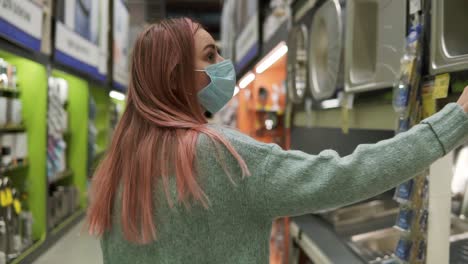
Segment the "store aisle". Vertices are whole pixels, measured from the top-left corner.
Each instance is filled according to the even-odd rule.
[[[84,263],[89,264],[102,264],[102,257],[98,240],[86,234],[81,232],[84,222],[82,221],[74,227],[65,235],[51,248],[34,262],[34,264],[61,264],[65,263],[72,264],[80,264]]]

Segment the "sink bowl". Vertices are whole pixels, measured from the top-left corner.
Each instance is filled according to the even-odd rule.
[[[392,258],[398,241],[401,236],[401,232],[394,228],[387,228],[379,230],[356,235],[350,237],[348,244],[354,252],[358,254],[366,263],[381,263],[381,260],[388,258]],[[456,217],[452,217],[451,222],[451,242],[453,243],[468,238],[468,223]]]
[[[466,13],[468,9],[468,1],[464,0],[432,0],[432,16],[431,21],[432,25],[431,32],[431,46],[430,51],[431,61],[431,65],[430,69],[432,74],[447,72],[459,71],[468,69],[468,34],[465,27],[468,23],[468,17]]]
[[[406,1],[357,0],[348,0],[346,16],[347,22],[345,38],[345,90],[348,92],[358,92],[392,87],[399,71],[400,65],[400,60],[404,52],[406,29]]]
[[[392,200],[375,200],[370,202],[340,209],[327,213],[323,215],[332,225],[337,233],[343,236],[348,236],[392,226],[395,222],[399,210],[397,203]]]
[[[385,228],[387,229],[379,230],[363,234],[352,236],[350,240],[349,245],[360,257],[368,263],[378,263],[379,259],[391,258],[392,257],[397,244],[401,234],[399,231],[393,228]]]

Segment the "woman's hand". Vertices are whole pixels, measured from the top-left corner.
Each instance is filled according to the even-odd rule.
[[[464,90],[457,103],[463,108],[466,113],[468,113],[468,85]]]

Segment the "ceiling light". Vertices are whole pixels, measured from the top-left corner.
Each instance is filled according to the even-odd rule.
[[[125,98],[126,96],[122,93],[115,91],[110,91],[109,95],[110,97],[115,99],[117,100],[121,100],[121,101],[125,100]]]
[[[281,42],[278,46],[267,55],[259,64],[256,68],[256,73],[260,74],[266,70],[276,62],[283,56],[287,53],[288,49],[287,44],[286,46],[285,42]]]
[[[233,97],[234,97],[239,93],[240,89],[238,86],[235,86],[234,94]]]
[[[247,87],[251,82],[255,80],[255,74],[251,72],[249,72],[240,80],[239,85],[240,89],[243,89]]]

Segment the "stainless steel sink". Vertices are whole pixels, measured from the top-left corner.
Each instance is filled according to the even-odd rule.
[[[314,16],[310,27],[309,56],[309,71],[310,89],[314,98],[318,100],[327,99],[334,95],[337,87],[343,87],[343,39],[344,29],[342,3],[338,0],[327,0],[319,7]]]
[[[400,65],[400,60],[404,52],[406,29],[406,8],[407,2],[402,0],[392,1],[370,0],[348,0],[346,15],[347,22],[345,38],[345,88],[347,92],[357,92],[392,87],[399,71]]]
[[[464,0],[432,0],[431,56],[431,73],[434,74],[444,72],[450,72],[464,70],[468,69],[468,33],[466,27],[468,20],[467,12],[468,8],[468,1]]]
[[[381,260],[392,257],[401,234],[397,229],[391,228],[388,228],[357,235],[351,236],[348,243],[352,250],[368,263],[381,263]],[[466,239],[468,236],[468,223],[455,217],[453,217],[451,221],[451,241],[458,241],[462,239]]]
[[[323,215],[332,225],[337,233],[343,236],[348,236],[392,226],[395,222],[399,210],[396,202],[392,200],[375,200],[370,202],[340,209],[327,213]]]
[[[385,228],[387,229],[380,230],[358,235],[353,236],[350,240],[349,245],[356,253],[368,263],[379,263],[380,259],[390,258],[392,257],[399,239],[400,237],[400,232],[393,228]]]

